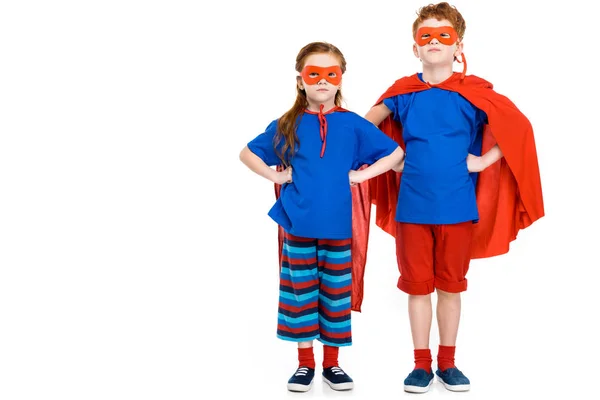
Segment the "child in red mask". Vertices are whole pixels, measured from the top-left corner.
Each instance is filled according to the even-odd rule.
[[[389,170],[401,161],[404,154],[401,148],[366,119],[341,108],[341,84],[346,65],[343,55],[334,45],[316,42],[306,45],[296,58],[296,82],[297,96],[294,106],[281,117],[271,122],[264,132],[249,142],[240,155],[242,162],[254,172],[275,183],[279,196],[269,214],[279,226],[282,239],[280,258],[280,290],[277,335],[280,339],[298,343],[298,368],[288,382],[288,390],[304,392],[311,388],[316,365],[313,350],[313,340],[318,339],[323,345],[323,379],[333,390],[348,390],[353,388],[353,380],[338,366],[338,349],[352,344],[350,317],[354,294],[352,289],[355,278],[352,255],[353,244],[352,187]]]
[[[493,256],[506,253],[519,230],[525,228],[544,215],[541,184],[533,131],[528,120],[509,99],[493,91],[491,83],[472,75],[466,77],[466,60],[462,51],[465,21],[457,9],[444,2],[422,8],[413,25],[414,55],[422,61],[423,72],[397,80],[368,112],[366,118],[378,126],[405,149],[406,158],[391,171],[371,181],[372,200],[376,207],[377,225],[396,238],[396,252],[400,275],[398,288],[408,294],[409,312],[414,349],[415,366],[404,382],[406,392],[427,392],[434,379],[429,341],[432,313],[431,293],[437,291],[437,318],[440,334],[436,374],[447,389],[455,391],[470,390],[470,381],[455,365],[454,358],[461,308],[460,292],[467,290],[467,273],[471,259]],[[463,66],[462,73],[453,72],[453,62],[460,60]]]

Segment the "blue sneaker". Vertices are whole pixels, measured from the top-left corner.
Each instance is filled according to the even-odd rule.
[[[296,371],[292,377],[288,380],[287,387],[289,391],[296,392],[307,392],[311,388],[313,381],[315,370],[311,368],[307,367],[301,366]]]
[[[470,381],[461,371],[456,368],[449,368],[444,371],[437,370],[436,373],[438,379],[448,390],[460,392],[461,391],[468,391],[470,388]]]
[[[423,369],[419,368],[412,371],[407,377],[404,381],[404,391],[412,393],[424,393],[428,391],[433,382],[434,374]]]
[[[352,378],[345,373],[339,366],[335,366],[333,367],[325,368],[322,373],[324,381],[334,390],[349,390],[353,389],[354,385]]]

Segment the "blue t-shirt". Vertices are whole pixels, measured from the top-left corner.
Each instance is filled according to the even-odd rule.
[[[318,115],[305,113],[300,118],[297,130],[299,142],[295,155],[291,158],[292,174],[292,183],[282,185],[280,197],[269,212],[270,216],[289,233],[301,237],[325,239],[344,239],[352,237],[352,197],[348,174],[350,170],[356,170],[365,164],[372,164],[379,159],[392,153],[399,145],[369,121],[352,112],[336,111],[325,115],[327,122],[326,146],[324,156],[320,157],[322,145]],[[248,143],[248,148],[270,166],[282,164],[274,151],[274,138],[277,127],[277,119],[267,127],[266,131]]]
[[[466,161],[468,154],[481,155],[482,129],[487,120],[486,114],[474,106],[458,93],[433,87],[424,91],[400,95],[385,99],[384,104],[393,112],[393,118],[402,124],[406,155],[398,199],[396,218],[398,222],[429,224],[452,224],[470,221],[476,222],[479,218],[475,195],[476,173],[469,174]]]

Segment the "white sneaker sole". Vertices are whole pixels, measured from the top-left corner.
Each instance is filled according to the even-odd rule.
[[[286,388],[290,391],[295,392],[306,392],[310,390],[312,386],[314,380],[312,381],[311,381],[309,385],[304,385],[293,383],[288,383]]]
[[[443,381],[443,379],[438,376],[437,377],[439,382],[441,382],[447,390],[458,392],[469,391],[470,389],[470,384],[454,385],[447,384],[447,383]]]
[[[416,386],[410,385],[404,385],[404,391],[411,393],[424,393],[428,392],[432,384],[434,379],[432,378],[429,382],[429,384],[425,387]]]
[[[354,382],[347,382],[338,384],[334,384],[324,377],[323,376],[323,381],[327,383],[333,390],[341,391],[346,390],[352,390],[354,387]]]

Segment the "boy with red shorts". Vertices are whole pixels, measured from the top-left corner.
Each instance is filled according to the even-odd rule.
[[[531,124],[510,100],[492,90],[491,83],[475,76],[466,76],[466,61],[462,52],[465,21],[455,8],[444,2],[421,8],[413,25],[414,53],[422,62],[423,72],[399,79],[382,96],[366,117],[405,148],[405,160],[392,171],[369,182],[372,200],[377,209],[377,225],[396,237],[397,260],[400,272],[398,287],[409,295],[409,315],[414,346],[415,368],[404,381],[404,389],[409,392],[427,392],[434,378],[429,340],[432,317],[431,293],[437,291],[437,319],[440,335],[436,374],[447,389],[455,391],[470,390],[470,381],[453,363],[461,309],[460,292],[467,290],[466,276],[471,258],[489,257],[505,253],[519,231],[544,215],[539,169]],[[463,74],[453,72],[453,62],[460,59],[464,63]]]

